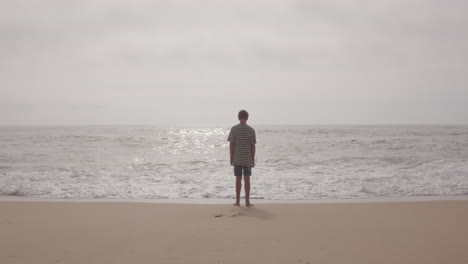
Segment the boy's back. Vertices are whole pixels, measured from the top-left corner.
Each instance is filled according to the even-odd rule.
[[[234,154],[233,165],[253,167],[254,166],[254,162],[252,158],[251,147],[252,144],[256,144],[256,139],[255,130],[251,127],[249,125],[240,123],[232,127],[228,139],[229,142],[234,143]]]

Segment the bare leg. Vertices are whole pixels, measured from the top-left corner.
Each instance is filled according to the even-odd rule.
[[[245,192],[246,206],[252,206],[254,205],[250,203],[250,176],[244,176]]]
[[[236,176],[236,201],[234,205],[236,206],[240,206],[240,195],[242,187],[242,176]]]

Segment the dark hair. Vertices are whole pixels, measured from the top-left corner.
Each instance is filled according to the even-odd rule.
[[[238,116],[239,121],[241,119],[248,119],[249,115],[247,111],[246,110],[243,110],[239,111]]]

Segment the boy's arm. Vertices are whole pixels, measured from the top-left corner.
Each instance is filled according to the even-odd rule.
[[[234,157],[234,151],[235,147],[234,149],[235,146],[233,142],[231,142],[230,145],[230,164],[233,165]]]
[[[251,144],[251,150],[253,165],[254,168],[255,166],[255,156],[256,148],[255,144]]]

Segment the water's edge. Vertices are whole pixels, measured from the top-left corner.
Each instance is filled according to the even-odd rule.
[[[16,196],[0,196],[0,202],[67,202],[90,203],[100,202],[109,203],[150,203],[173,204],[233,204],[233,199],[204,199],[200,198],[192,199],[130,199],[94,198],[90,199],[60,198],[25,197]],[[371,203],[416,202],[441,201],[468,201],[468,195],[461,195],[459,196],[418,196],[396,197],[381,197],[361,198],[339,199],[326,199],[304,200],[274,200],[252,199],[252,203],[257,204],[310,204],[333,203]]]

